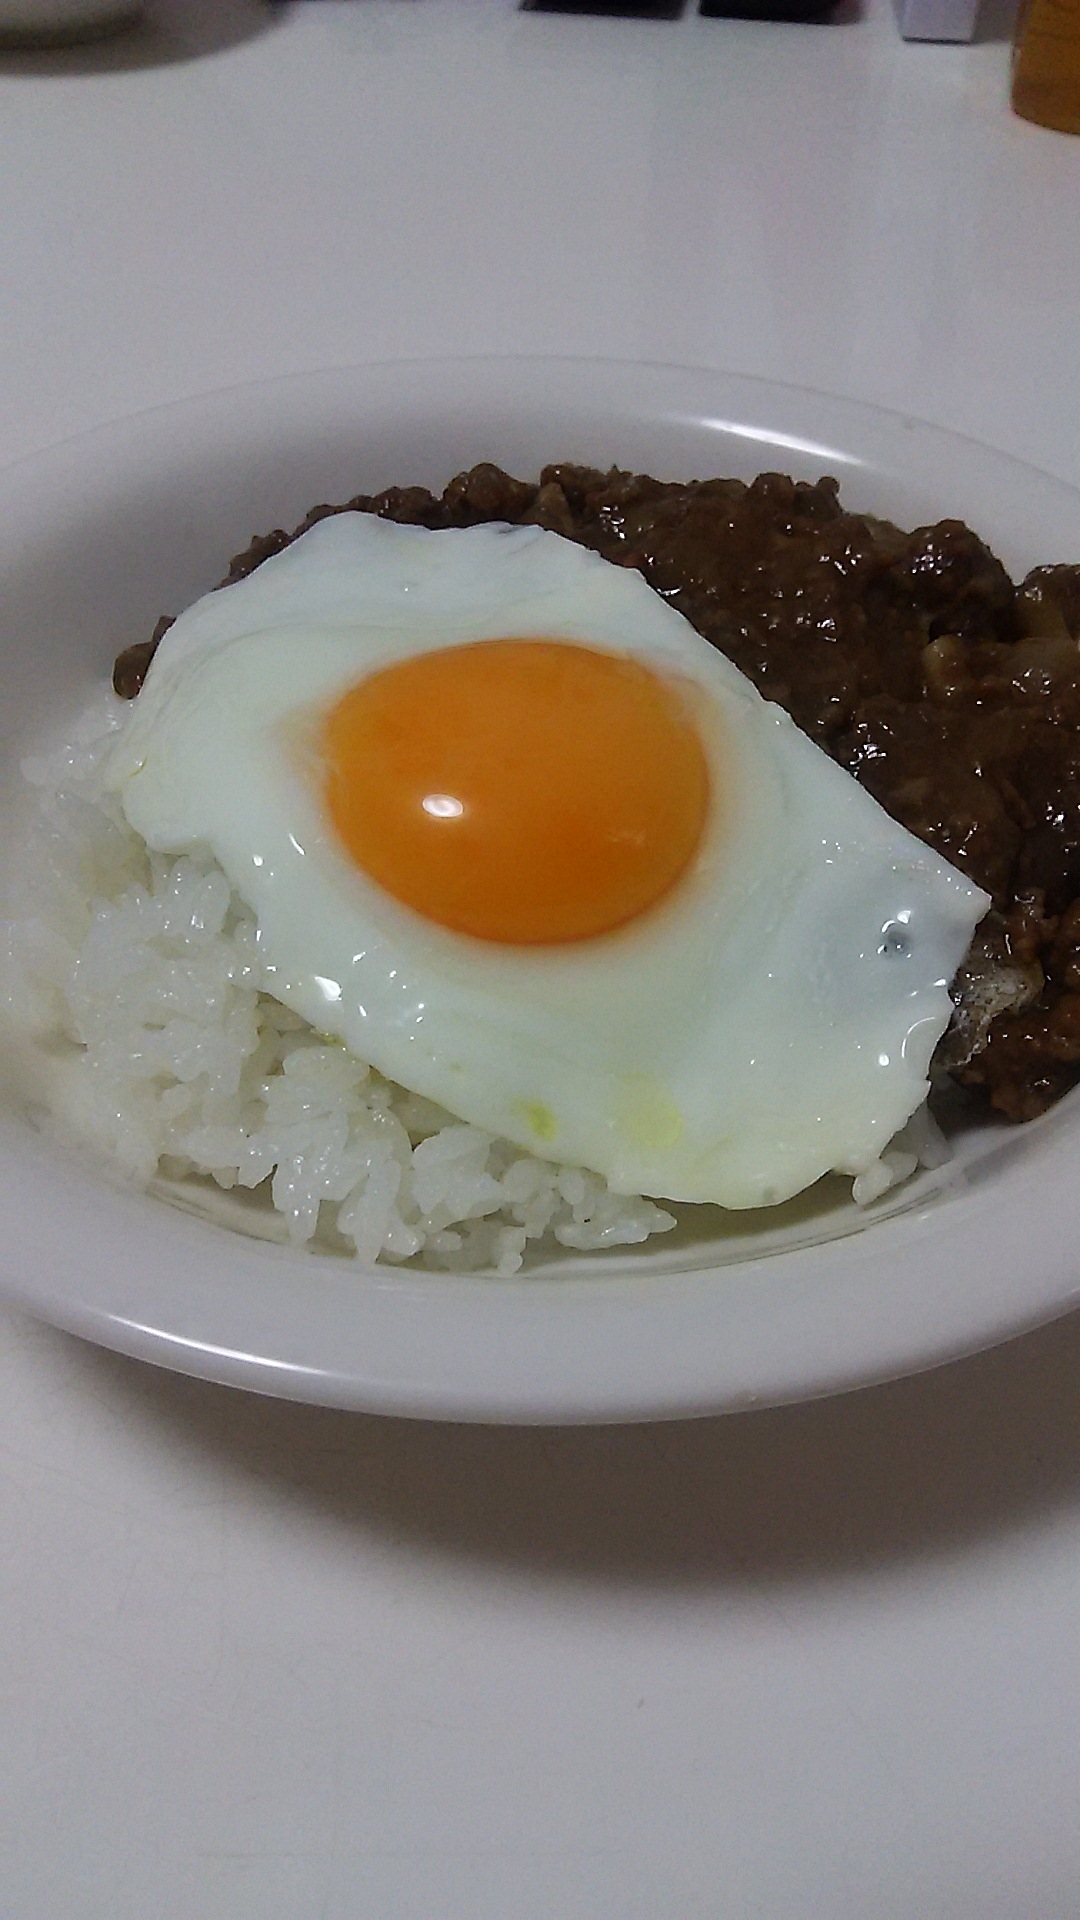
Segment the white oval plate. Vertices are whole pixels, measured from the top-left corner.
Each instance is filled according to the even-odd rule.
[[[1065,1312],[1080,1296],[1080,1109],[1073,1098],[1026,1130],[990,1130],[963,1140],[950,1167],[913,1185],[868,1219],[828,1192],[765,1219],[706,1213],[652,1251],[548,1262],[518,1280],[433,1275],[304,1254],[229,1230],[199,1212],[114,1186],[36,1131],[14,1092],[0,1106],[0,1287],[36,1314],[105,1345],[200,1376],[299,1399],[397,1414],[488,1421],[573,1422],[699,1414],[824,1394],[938,1363]],[[0,634],[6,690],[0,742],[9,783],[21,741],[76,704],[90,677],[106,673],[116,652],[215,583],[253,533],[297,522],[311,504],[397,483],[442,486],[458,469],[489,458],[528,478],[550,459],[619,464],[674,478],[780,469],[807,478],[835,472],[848,504],[914,525],[950,514],[968,519],[1016,573],[1037,562],[1080,557],[1080,494],[1029,467],[920,422],[803,390],[702,370],[597,362],[492,359],[384,364],[260,383],[143,414],[31,458],[0,475]]]

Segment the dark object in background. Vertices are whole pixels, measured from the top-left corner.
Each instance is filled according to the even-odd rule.
[[[521,10],[651,19],[674,19],[681,16],[685,7],[685,0],[521,0]]]
[[[704,17],[803,23],[824,22],[833,11],[836,0],[796,0],[700,0],[699,13]]]
[[[0,0],[0,51],[60,48],[104,38],[134,26],[143,13],[143,0]]]
[[[769,21],[818,22],[828,19],[837,0],[699,0],[698,11],[703,17]],[[634,18],[676,19],[685,11],[686,0],[521,0],[521,10]]]

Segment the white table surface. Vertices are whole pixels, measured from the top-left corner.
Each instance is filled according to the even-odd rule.
[[[588,1431],[504,1431],[378,1421],[262,1401],[122,1361],[10,1313],[0,1318],[0,1914],[4,1920],[916,1920],[1073,1920],[1080,1911],[1080,1319],[918,1380],[803,1408],[691,1424]],[[522,15],[509,0],[159,0],[141,37],[77,55],[0,57],[0,457],[10,459],[132,410],[263,375],[400,355],[519,350],[698,362],[802,383],[942,421],[1080,483],[1080,144],[1010,116],[1004,40],[963,47],[903,45],[885,0],[830,28]]]

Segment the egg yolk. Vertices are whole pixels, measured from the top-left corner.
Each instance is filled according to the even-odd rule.
[[[396,899],[442,926],[488,941],[521,944],[574,942],[618,929],[660,901],[684,872],[701,840],[710,798],[706,755],[681,689],[634,659],[555,639],[507,638],[458,645],[402,660],[353,685],[325,717],[321,744],[327,806],[336,832],[355,864]]]

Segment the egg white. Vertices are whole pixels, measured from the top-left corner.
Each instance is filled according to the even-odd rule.
[[[864,1172],[926,1096],[929,1057],[950,1015],[949,985],[988,897],[903,829],[638,576],[542,529],[490,526],[436,533],[350,512],[327,518],[243,581],[202,598],[166,633],[110,763],[109,778],[133,827],[161,853],[208,846],[256,917],[272,992],[392,1079],[538,1154],[595,1169],[617,1190],[744,1208],[782,1201],[829,1171]],[[465,642],[513,636],[562,638],[635,657],[689,684],[720,802],[690,870],[661,906],[614,934],[557,947],[507,947],[447,931],[398,903],[350,863],[328,823],[303,743],[313,718],[358,679],[401,658]]]

